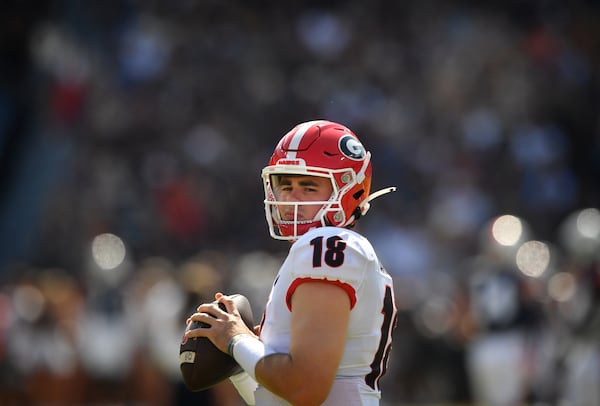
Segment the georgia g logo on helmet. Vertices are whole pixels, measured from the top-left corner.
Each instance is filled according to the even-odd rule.
[[[364,146],[354,137],[350,135],[346,135],[341,137],[339,141],[339,148],[343,155],[351,159],[356,160],[360,160],[364,159],[366,154]]]

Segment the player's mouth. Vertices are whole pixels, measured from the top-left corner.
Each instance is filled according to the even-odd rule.
[[[304,220],[304,218],[301,213],[298,212],[296,216],[294,210],[289,210],[291,211],[284,211],[284,212],[282,216],[282,220],[287,221],[300,221]]]

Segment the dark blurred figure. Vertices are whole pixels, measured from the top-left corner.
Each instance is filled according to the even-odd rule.
[[[472,334],[467,344],[466,355],[466,363],[474,402],[492,406],[516,406],[531,400],[532,394],[531,382],[535,379],[536,371],[534,367],[540,346],[542,342],[540,313],[528,289],[528,281],[515,269],[483,259],[478,259],[472,265],[468,289],[470,316],[472,320]]]

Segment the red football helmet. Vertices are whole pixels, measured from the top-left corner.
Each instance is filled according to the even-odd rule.
[[[262,174],[265,192],[265,212],[271,236],[276,239],[293,241],[314,227],[327,226],[352,227],[358,219],[368,211],[370,200],[384,193],[395,190],[395,188],[388,188],[370,196],[371,172],[370,155],[352,131],[343,125],[330,121],[318,120],[299,124],[286,134],[277,145],[268,165],[263,169]],[[333,193],[327,201],[307,201],[283,202],[277,200],[275,193],[280,175],[305,175],[316,176],[331,179]],[[298,220],[298,206],[303,205],[315,205],[316,203],[323,206],[312,220]],[[294,221],[283,220],[280,214],[280,206],[294,205]]]

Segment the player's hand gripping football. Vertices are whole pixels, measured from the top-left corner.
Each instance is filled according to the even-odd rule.
[[[216,301],[211,303],[205,303],[198,306],[197,311],[187,319],[187,325],[193,322],[205,323],[204,327],[192,329],[187,329],[185,333],[185,338],[206,337],[220,350],[226,353],[229,341],[234,336],[241,334],[256,335],[252,330],[248,328],[242,319],[234,301],[230,297],[219,292],[215,294]],[[223,304],[225,312],[219,305]]]

